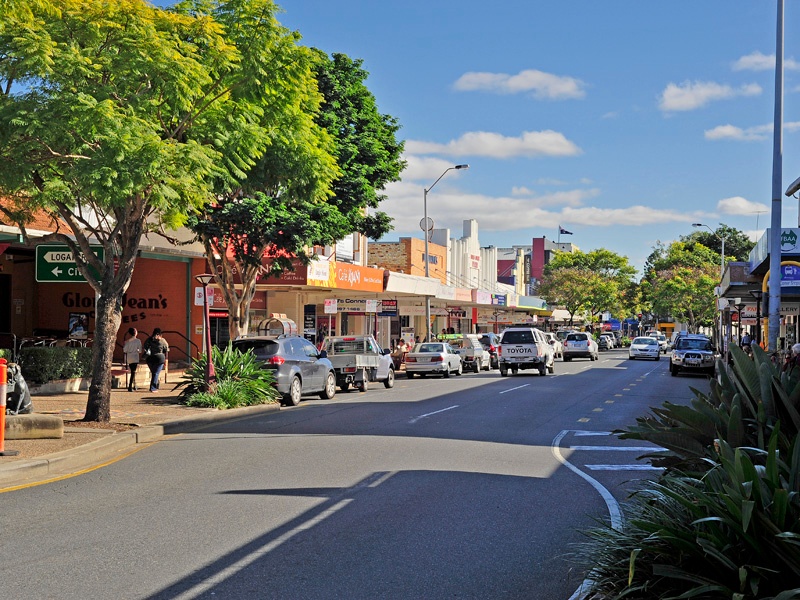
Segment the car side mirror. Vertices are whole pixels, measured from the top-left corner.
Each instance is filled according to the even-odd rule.
[[[391,354],[391,350],[389,349],[383,349],[382,351],[382,355],[387,355]]]
[[[327,358],[328,354],[326,350],[323,350],[319,351],[319,358]]]

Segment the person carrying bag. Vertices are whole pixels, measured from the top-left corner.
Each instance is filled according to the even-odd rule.
[[[129,339],[124,342],[123,351],[125,359],[125,363],[129,370],[128,392],[131,392],[137,389],[135,378],[143,347],[140,339],[138,339],[138,331],[132,327],[128,329]]]
[[[144,345],[144,353],[146,361],[151,372],[150,392],[154,393],[158,392],[160,375],[164,367],[169,347],[167,342],[162,338],[162,330],[159,328],[155,328],[152,334],[146,341]]]

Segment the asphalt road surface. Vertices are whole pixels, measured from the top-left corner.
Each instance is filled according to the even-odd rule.
[[[575,595],[585,573],[573,556],[584,530],[600,519],[618,523],[622,514],[620,504],[638,479],[655,476],[647,464],[635,459],[649,448],[609,434],[666,401],[688,402],[693,396],[689,386],[708,389],[704,377],[668,375],[668,361],[629,361],[625,349],[602,352],[600,361],[556,362],[556,373],[542,377],[532,371],[502,378],[497,370],[448,378],[398,379],[392,390],[374,384],[367,393],[338,393],[333,400],[308,399],[296,407],[161,440],[116,463],[72,478],[3,494],[0,521],[0,596],[5,598],[230,599],[523,598],[565,600]]]

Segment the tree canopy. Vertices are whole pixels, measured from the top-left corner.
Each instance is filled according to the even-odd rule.
[[[310,76],[310,64],[297,44],[297,35],[280,26],[274,17],[276,8],[271,0],[250,0],[181,2],[173,10],[160,10],[141,0],[56,0],[46,3],[6,2],[0,33],[0,192],[12,199],[3,211],[17,221],[27,237],[25,225],[37,209],[60,219],[67,225],[48,237],[72,247],[77,266],[98,295],[92,378],[85,419],[105,421],[110,418],[111,359],[121,316],[122,297],[129,285],[143,232],[165,232],[184,223],[188,215],[201,209],[218,192],[244,177],[278,135],[294,136],[295,130],[283,131],[288,106],[311,106],[315,100],[301,82]],[[90,242],[104,245],[105,261],[101,263],[90,250]]]

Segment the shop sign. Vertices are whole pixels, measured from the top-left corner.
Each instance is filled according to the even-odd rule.
[[[324,314],[336,314],[338,311],[338,303],[337,299],[324,299]]]
[[[426,311],[424,306],[401,306],[399,309],[401,316],[425,316]],[[442,316],[448,316],[448,312],[446,308],[431,307],[431,315]]]
[[[455,288],[455,296],[454,300],[462,302],[472,302],[472,290],[467,288]]]
[[[379,316],[397,316],[397,300],[380,300],[380,307],[378,313]]]
[[[492,296],[489,292],[482,290],[476,289],[471,290],[472,294],[472,302],[480,304],[492,304]]]
[[[491,304],[498,306],[506,306],[506,294],[491,294]]]
[[[386,302],[389,313],[389,317],[395,315],[397,307],[395,300],[390,300],[384,301],[376,299],[360,298],[349,298],[341,299],[332,300],[336,303],[336,312],[343,313],[383,313],[383,303]],[[328,304],[329,300],[326,300],[326,314],[328,311]]]
[[[469,256],[470,268],[473,269],[479,269],[480,267],[480,255],[476,255],[470,254]]]
[[[456,300],[456,288],[452,286],[441,284],[439,287],[439,291],[436,295],[436,297],[441,299],[448,300]]]

